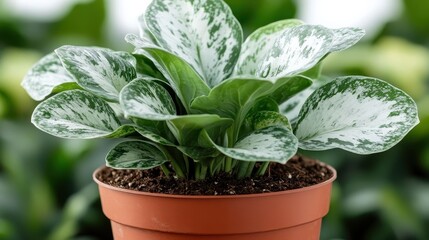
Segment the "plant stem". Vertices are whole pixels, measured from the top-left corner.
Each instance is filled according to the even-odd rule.
[[[260,176],[264,175],[270,164],[271,163],[267,161],[267,162],[262,163],[262,164],[258,170],[256,174]]]
[[[172,161],[171,162],[172,166],[176,174],[179,178],[186,178],[186,176],[183,172],[181,168],[177,163],[178,162]]]
[[[162,164],[161,167],[162,170],[166,176],[169,176],[170,174],[170,172],[165,164]]]
[[[252,173],[254,169],[254,167],[256,163],[257,162],[250,162],[248,165],[245,177],[251,177]]]
[[[204,162],[202,161],[195,164],[195,177],[197,180],[201,180],[205,179],[207,173],[208,165]]]
[[[172,157],[170,153],[166,148],[162,146],[157,146],[165,151],[162,152],[164,152],[167,158],[170,162],[174,170],[174,171],[179,178],[186,178],[186,176],[183,171],[181,166],[180,165],[178,161]],[[178,156],[177,154],[176,156]]]
[[[188,175],[190,171],[189,166],[190,168],[189,164],[189,160],[188,155],[187,157],[184,153],[183,156],[183,157],[185,165],[187,175]]]
[[[225,161],[225,166],[224,171],[228,173],[231,172],[232,168],[232,159],[231,157],[227,157]]]
[[[220,169],[222,169],[223,164],[225,160],[224,161],[224,157],[216,157],[210,161],[210,172],[211,176],[213,176],[217,173],[218,173]]]
[[[240,161],[238,164],[238,169],[237,178],[240,179],[244,178],[246,176],[248,165],[249,167],[249,162],[244,161]]]

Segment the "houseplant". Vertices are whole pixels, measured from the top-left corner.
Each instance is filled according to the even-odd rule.
[[[418,123],[417,109],[413,100],[402,91],[379,79],[361,76],[329,78],[320,75],[322,61],[329,53],[346,49],[355,44],[363,35],[363,30],[355,28],[328,29],[322,26],[305,24],[298,20],[284,20],[270,24],[255,31],[244,42],[241,28],[228,6],[221,0],[154,0],[140,19],[141,36],[127,35],[125,39],[136,47],[133,54],[95,47],[62,46],[40,60],[25,77],[22,85],[35,100],[43,100],[34,111],[31,121],[41,130],[58,137],[86,139],[95,138],[129,138],[117,144],[106,156],[106,166],[120,169],[144,169],[160,168],[165,177],[202,180],[222,174],[227,174],[239,179],[266,175],[271,163],[285,163],[297,153],[298,148],[309,150],[321,150],[340,148],[359,154],[368,154],[383,151],[393,146]],[[99,178],[102,169],[95,172],[95,179],[99,185],[104,211],[111,220],[115,239],[317,239],[320,229],[320,218],[327,213],[331,183],[335,177],[335,170],[331,169],[331,178],[314,186],[285,192],[229,196],[183,196],[147,193],[118,189],[102,183]],[[213,214],[220,214],[221,219],[216,219]],[[132,224],[131,220],[143,220]],[[286,204],[289,198],[294,203]]]

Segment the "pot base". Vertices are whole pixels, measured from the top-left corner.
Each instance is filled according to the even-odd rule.
[[[114,239],[117,240],[137,240],[141,239],[160,240],[290,240],[298,239],[303,240],[319,240],[320,237],[321,219],[317,219],[317,220],[307,223],[292,227],[282,229],[263,232],[240,234],[216,235],[205,235],[181,234],[157,231],[149,230],[127,226],[113,221],[111,221]]]

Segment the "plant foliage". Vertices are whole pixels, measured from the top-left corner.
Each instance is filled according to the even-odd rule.
[[[258,29],[243,41],[242,27],[223,0],[154,0],[139,20],[141,29],[141,36],[127,35],[125,40],[135,46],[133,54],[95,47],[62,46],[38,62],[25,77],[22,85],[35,100],[43,100],[33,113],[32,122],[40,129],[55,136],[67,138],[130,138],[112,149],[106,157],[107,165],[116,168],[129,168],[146,169],[159,166],[168,174],[172,169],[178,177],[202,179],[222,171],[231,173],[239,178],[263,173],[270,162],[286,163],[299,149],[320,150],[339,148],[359,154],[367,154],[384,151],[396,144],[419,122],[415,103],[407,94],[379,79],[360,76],[350,76],[331,79],[320,75],[322,61],[329,53],[346,49],[355,44],[364,34],[363,30],[355,28],[330,29],[319,25],[309,25],[294,19],[278,21]]]

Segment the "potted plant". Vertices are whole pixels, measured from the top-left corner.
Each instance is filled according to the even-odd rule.
[[[125,39],[136,47],[133,54],[95,47],[63,46],[43,58],[29,71],[22,84],[32,98],[43,101],[34,110],[31,121],[41,130],[58,137],[78,139],[105,138],[128,138],[120,142],[106,155],[106,166],[94,172],[94,179],[99,185],[103,210],[111,220],[114,239],[319,239],[321,219],[328,211],[331,185],[336,175],[334,168],[296,156],[298,148],[306,150],[322,150],[338,148],[360,154],[370,154],[386,150],[400,141],[419,121],[415,102],[405,93],[382,80],[361,76],[351,76],[332,78],[321,76],[321,62],[329,53],[346,49],[355,44],[364,34],[363,30],[355,28],[330,29],[319,25],[308,25],[294,19],[278,21],[256,30],[243,41],[241,26],[223,0],[154,0],[140,19],[141,36],[127,35]],[[288,162],[300,162],[318,168],[322,181],[314,185],[296,189],[265,193],[220,195],[214,190],[210,195],[184,195],[164,193],[149,193],[130,189],[144,188],[147,184],[139,181],[143,174],[146,179],[156,178],[159,184],[181,184],[186,188],[194,183],[204,186],[211,178],[212,184],[232,180],[236,183],[261,181]],[[284,179],[299,178],[284,171]],[[154,186],[159,190],[168,186]],[[138,171],[112,169],[139,169]],[[120,188],[111,185],[120,185],[129,189]]]

